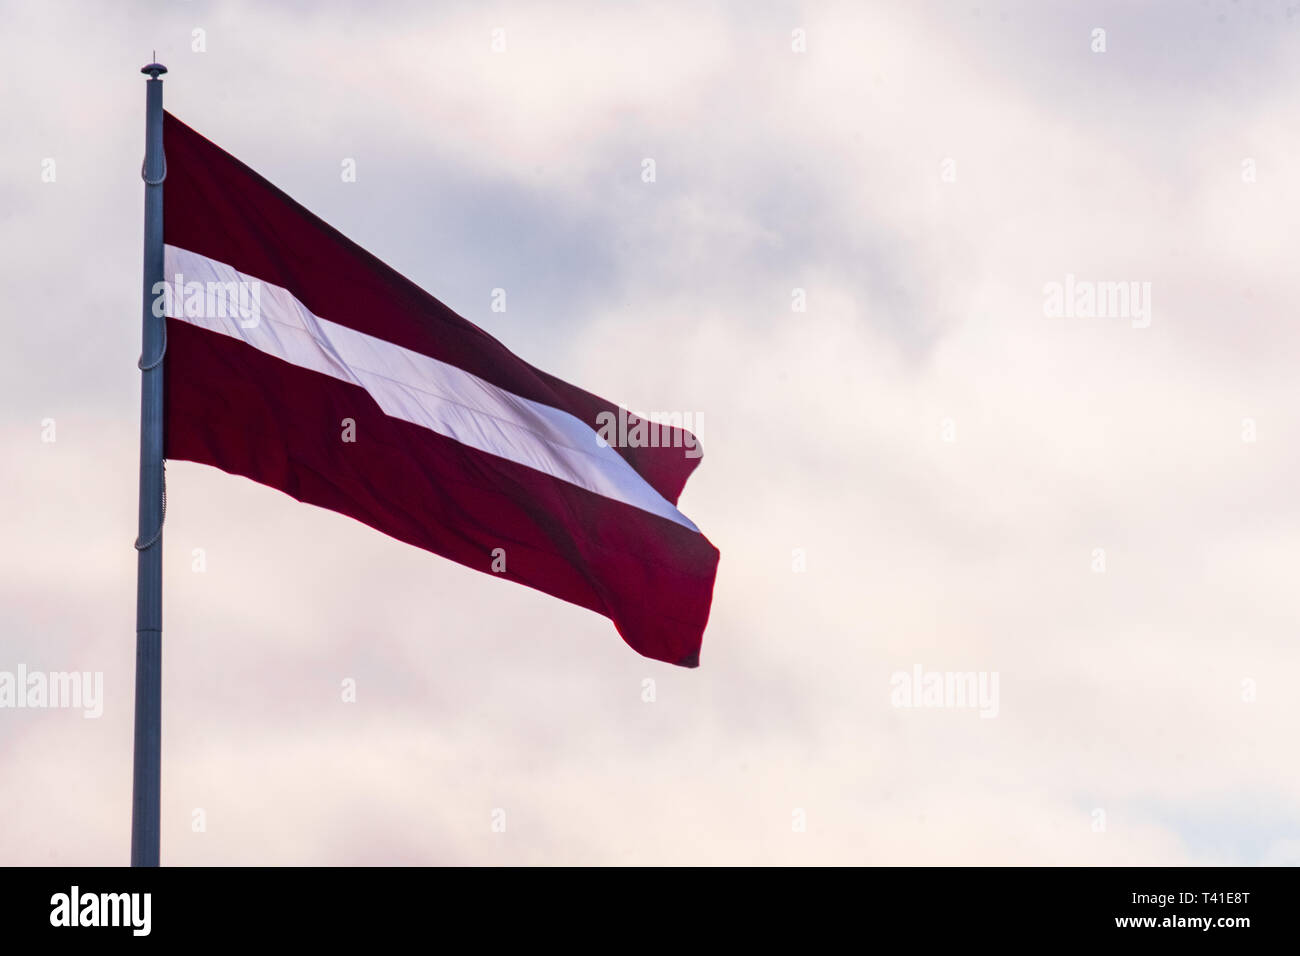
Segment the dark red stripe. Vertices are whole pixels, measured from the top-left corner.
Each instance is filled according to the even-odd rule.
[[[316,315],[460,367],[512,393],[565,410],[596,429],[600,412],[618,413],[620,407],[532,367],[492,338],[297,203],[272,184],[168,113],[164,122],[164,145],[168,167],[164,206],[166,242],[221,261],[254,278],[287,288]],[[617,447],[618,452],[665,498],[675,504],[699,457],[686,457],[686,431],[672,428],[670,442],[677,447]]]
[[[166,457],[208,464],[278,489],[299,500],[345,514],[398,539],[490,574],[493,548],[506,550],[506,577],[609,617],[630,646],[647,657],[695,667],[708,614],[719,552],[701,535],[665,519],[385,415],[363,388],[270,357],[240,341],[169,318],[166,364]],[[345,417],[356,421],[356,443],[341,441]]]

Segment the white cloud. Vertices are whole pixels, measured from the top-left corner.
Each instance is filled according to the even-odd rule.
[[[1295,58],[1224,59],[1219,76],[1271,91],[1239,102],[1222,89],[1186,90],[1153,39],[1176,34],[1188,58],[1219,56],[1196,32],[1169,34],[1170,7],[1117,17],[1112,60],[1072,55],[1070,18],[1012,5],[1006,26],[831,4],[797,22],[713,5],[670,14],[644,6],[409,9],[404,27],[343,13],[305,18],[238,3],[205,11],[209,53],[159,49],[177,113],[544,368],[637,409],[704,412],[704,460],[682,503],[723,553],[702,668],[689,673],[638,659],[600,617],[449,564],[243,480],[181,462],[170,466],[166,569],[164,858],[180,863],[569,862],[1175,863],[1282,860],[1300,822],[1282,812],[1263,841],[1249,807],[1295,805],[1300,775],[1283,760],[1295,722],[1294,590],[1286,573],[1300,536],[1294,499],[1293,285],[1286,241],[1298,193],[1282,170],[1296,138],[1277,118]],[[140,76],[153,22],[184,38],[199,10],[110,18],[81,11],[8,11],[5,52],[22,86],[6,103],[15,144],[3,159],[6,337],[0,490],[4,498],[0,596],[9,623],[0,666],[40,655],[46,666],[105,670],[105,719],[0,713],[0,844],[10,861],[120,863],[128,825],[139,233]],[[1000,717],[891,708],[888,675],[914,666],[1001,672]],[[1043,318],[1042,285],[1065,276],[1153,282],[1153,325]],[[476,303],[486,273],[529,290],[528,307],[500,318]],[[336,188],[338,157],[360,154],[359,193]],[[38,183],[39,157],[59,156],[60,182]],[[790,53],[789,29],[808,28],[809,53]],[[1139,37],[1151,56],[1150,76],[1132,72]],[[1259,182],[1241,183],[1240,159],[1259,157]],[[546,245],[548,221],[584,240]],[[657,158],[659,182],[638,181],[642,157]],[[58,443],[41,444],[39,421],[57,417]],[[492,54],[490,29],[503,24],[509,52]],[[190,832],[193,807],[209,811],[208,833]],[[791,288],[807,289],[808,312],[791,312]],[[359,682],[355,706],[338,699],[347,677]],[[490,832],[494,807],[507,809],[507,833]],[[645,676],[659,682],[654,705],[639,699]],[[1244,417],[1258,421],[1258,442],[1240,441]],[[192,548],[205,548],[207,572],[190,571]],[[790,831],[794,809],[807,810],[808,833]],[[806,550],[807,572],[791,573],[792,549]],[[1106,548],[1106,573],[1089,569],[1096,547]],[[276,57],[246,39],[277,36]]]

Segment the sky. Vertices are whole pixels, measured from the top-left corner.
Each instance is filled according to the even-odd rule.
[[[0,864],[119,865],[129,860],[145,82],[138,69],[158,53],[167,109],[532,363],[630,409],[696,415],[704,456],[679,505],[722,552],[711,619],[694,671],[639,658],[602,616],[446,561],[253,482],[185,461],[168,464],[164,566],[162,860],[170,865],[584,864],[1199,865],[1300,863],[1299,646],[1300,469],[1294,224],[1300,217],[1298,8],[1266,0],[1159,2],[462,3],[0,2],[0,245],[0,622],[0,671],[102,673],[102,711],[0,707]],[[919,706],[899,693],[918,675],[996,675],[996,706]],[[1050,292],[1121,282],[1132,298],[1122,315],[1053,312]]]

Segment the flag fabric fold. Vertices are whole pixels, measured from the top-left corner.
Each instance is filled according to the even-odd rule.
[[[165,456],[218,467],[285,492],[298,500],[345,514],[397,539],[606,615],[631,647],[649,658],[695,667],[711,602],[719,552],[675,505],[699,458],[697,438],[678,426],[652,425],[653,443],[610,441],[609,422],[638,423],[637,415],[533,367],[170,114],[164,115],[166,286],[159,299],[167,317]]]

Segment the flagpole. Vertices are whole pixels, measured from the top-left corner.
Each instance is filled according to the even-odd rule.
[[[153,314],[155,284],[163,281],[164,265],[163,211],[163,183],[166,173],[163,140],[162,75],[168,71],[155,61],[140,70],[151,78],[146,83],[146,148],[142,174],[145,184],[141,382],[141,421],[138,537],[135,544],[138,553],[134,747],[131,866],[159,866],[160,838],[162,527],[164,516],[163,453],[163,356],[165,352],[165,318]]]

